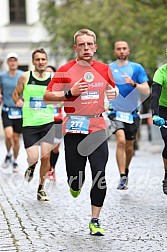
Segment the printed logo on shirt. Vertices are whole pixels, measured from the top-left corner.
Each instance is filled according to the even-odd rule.
[[[91,82],[94,80],[94,76],[93,73],[89,72],[86,72],[84,75],[84,77],[85,81],[90,83]]]

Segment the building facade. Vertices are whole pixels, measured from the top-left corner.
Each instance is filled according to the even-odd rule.
[[[47,46],[49,37],[46,31],[42,25],[39,20],[39,13],[38,8],[40,0],[0,0],[0,7],[1,5],[0,12],[0,71],[6,70],[6,55],[10,52],[16,52],[19,56],[19,64],[21,69],[26,70],[31,69],[31,59],[32,51],[38,48],[44,48],[48,54],[49,64],[55,65],[55,61],[54,57]]]

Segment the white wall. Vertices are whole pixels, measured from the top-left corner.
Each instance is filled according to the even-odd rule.
[[[9,11],[8,13],[9,5],[9,1],[7,0],[0,0],[0,27],[9,23]],[[0,36],[1,38],[1,34]]]
[[[38,11],[39,0],[26,0],[26,9],[27,23],[28,25],[32,25],[33,24],[39,20],[39,16]]]

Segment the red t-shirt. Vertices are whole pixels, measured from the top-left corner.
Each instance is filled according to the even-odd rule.
[[[49,84],[46,90],[52,91],[56,91],[69,90],[74,84],[76,82],[82,78],[88,83],[88,91],[82,94],[74,100],[68,100],[64,101],[64,110],[67,114],[80,115],[86,115],[90,116],[102,114],[105,110],[104,105],[104,101],[105,91],[108,85],[115,87],[115,83],[113,79],[111,71],[108,65],[94,60],[92,65],[90,65],[84,61],[80,61],[72,60],[63,66],[59,68]],[[103,117],[93,118],[91,117],[89,120],[89,132],[105,129],[106,127],[105,121]],[[66,123],[68,118],[65,118]]]

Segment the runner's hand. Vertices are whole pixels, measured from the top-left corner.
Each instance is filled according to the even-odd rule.
[[[108,87],[106,91],[107,99],[110,101],[114,100],[118,95],[119,93],[119,91],[117,87],[114,88],[110,85],[108,85]]]
[[[16,102],[16,106],[19,107],[23,107],[24,103],[24,99],[22,99],[24,98],[20,99]]]
[[[154,115],[153,118],[153,124],[155,124],[157,126],[163,126],[165,124],[165,120],[161,117],[157,116],[159,115]]]
[[[129,85],[134,86],[134,82],[131,77],[127,74],[124,74],[123,76],[125,79],[125,83],[127,84],[131,84]]]
[[[78,96],[82,94],[83,92],[87,92],[88,90],[88,84],[82,77],[80,80],[75,83],[71,89],[71,94],[74,96]]]

